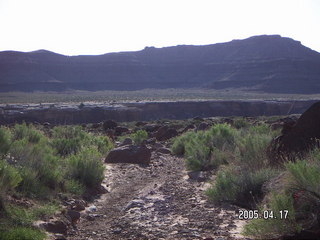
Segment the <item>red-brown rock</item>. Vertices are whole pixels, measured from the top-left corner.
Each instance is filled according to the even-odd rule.
[[[44,223],[40,225],[40,226],[44,228],[47,232],[56,233],[66,234],[67,232],[67,225],[62,221],[58,220],[54,220],[54,221]]]
[[[150,162],[151,154],[151,150],[145,146],[143,145],[139,146],[131,145],[126,145],[128,146],[124,146],[116,148],[109,152],[109,153],[105,160],[106,163],[124,163],[143,164],[149,164]]]
[[[155,136],[158,141],[164,141],[169,139],[178,135],[178,133],[176,129],[170,128],[168,126],[164,126],[160,128],[159,129],[156,133]]]
[[[129,132],[129,129],[125,127],[119,126],[118,125],[115,129],[114,133],[116,136],[123,135],[121,134],[125,133]]]

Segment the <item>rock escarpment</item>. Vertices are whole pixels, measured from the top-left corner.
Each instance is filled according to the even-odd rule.
[[[107,105],[102,103],[88,104],[80,108],[74,104],[57,104],[53,106],[52,104],[16,105],[0,105],[0,124],[20,122],[31,122],[58,124],[71,124],[94,123],[102,122],[109,119],[119,122],[136,121],[147,121],[161,119],[186,119],[198,116],[204,117],[229,116],[262,116],[281,115],[298,114],[302,113],[317,100],[311,100],[309,101],[196,101],[174,102],[157,102],[135,103],[126,103]],[[148,127],[153,128],[157,126],[145,126],[144,129],[149,132]]]
[[[290,93],[318,93],[320,89],[318,83],[320,79],[320,54],[304,46],[299,42],[289,38],[285,38],[277,35],[263,35],[241,40],[234,40],[230,42],[201,46],[184,45],[161,48],[148,47],[141,51],[112,53],[95,56],[66,56],[43,50],[25,53],[10,51],[0,52],[0,91],[61,91],[73,89],[94,91],[101,90],[131,90],[151,88],[191,88],[195,87],[220,89],[227,88],[247,88],[267,92]]]

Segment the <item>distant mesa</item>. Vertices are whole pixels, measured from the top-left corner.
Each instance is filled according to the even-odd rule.
[[[202,46],[184,45],[160,48],[147,47],[140,51],[130,52],[109,53],[101,55],[64,56],[45,50],[41,50],[30,52],[24,52],[6,51],[0,52],[0,91],[4,92],[11,91],[51,91],[84,90],[92,91],[103,90],[136,90],[148,88],[162,89],[169,88],[196,88],[215,89],[238,88],[273,93],[296,93],[307,94],[320,92],[320,53],[303,46],[299,41],[277,35],[262,35],[240,40],[235,40],[228,42]]]

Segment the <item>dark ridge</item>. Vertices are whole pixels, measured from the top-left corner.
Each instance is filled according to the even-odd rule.
[[[290,93],[318,93],[320,89],[320,54],[304,46],[298,41],[276,35],[264,35],[251,37],[243,40],[234,40],[229,42],[202,46],[184,45],[160,48],[148,47],[140,51],[130,52],[109,53],[95,56],[91,55],[67,56],[44,50],[29,52],[22,52],[8,51],[0,52],[0,91],[48,91],[87,90],[91,91],[102,90],[134,90],[148,88],[213,88],[217,89],[230,88],[242,88],[265,92]]]

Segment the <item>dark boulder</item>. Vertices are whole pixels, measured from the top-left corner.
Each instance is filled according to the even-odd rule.
[[[81,215],[79,211],[73,210],[69,210],[66,212],[66,216],[67,218],[71,223],[73,225],[77,224],[80,219]]]
[[[143,126],[147,124],[147,122],[137,121],[139,122],[136,122],[135,126],[139,127]]]
[[[164,141],[169,139],[178,135],[178,133],[176,129],[168,127],[169,126],[164,126],[160,128],[159,128],[155,135],[156,139],[159,141]]]
[[[310,108],[303,113],[296,123],[290,120],[285,123],[284,121],[284,126],[286,126],[282,131],[282,135],[274,139],[269,146],[268,151],[268,155],[271,162],[275,164],[288,160],[293,160],[304,155],[307,152],[312,149],[316,146],[319,146],[320,132],[320,102],[316,102],[318,103],[313,104]]]
[[[283,124],[282,132],[280,133],[284,134],[288,133],[296,124],[297,123],[297,119],[289,117],[282,119],[281,120]]]
[[[182,133],[189,131],[187,130],[195,129],[196,128],[194,124],[190,124],[186,126],[182,131]]]
[[[41,224],[40,227],[43,227],[47,232],[54,233],[66,234],[68,229],[67,224],[62,221],[58,220],[52,220],[52,221]]]
[[[116,122],[112,120],[107,120],[103,122],[103,128],[104,130],[113,129],[117,127],[118,126],[117,122]]]
[[[204,121],[204,119],[198,116],[194,117],[193,120],[197,121],[202,121],[200,122]]]
[[[114,140],[115,138],[115,131],[112,129],[107,129],[105,132],[105,133],[110,139]]]
[[[161,129],[161,126],[156,124],[147,124],[149,125],[145,125],[143,128],[143,130],[144,130],[150,133],[150,132],[154,132],[158,130],[160,127]]]
[[[209,124],[205,122],[202,122],[198,125],[197,130],[197,131],[201,131],[202,129],[202,131],[208,129],[209,128]]]
[[[145,146],[143,145],[138,146],[132,145],[126,145],[128,146],[124,146],[117,148],[116,148],[109,152],[109,153],[105,160],[106,163],[124,163],[143,164],[149,164],[150,162],[151,154],[151,150]]]
[[[200,182],[204,182],[207,178],[206,173],[202,171],[191,171],[193,172],[188,172],[188,177],[193,180]]]
[[[283,123],[281,122],[275,122],[270,125],[270,126],[273,131],[280,129],[284,128],[283,127]]]
[[[113,133],[117,136],[119,136],[123,134],[124,133],[130,132],[129,131],[129,129],[125,127],[120,126],[116,126],[118,127],[115,127],[115,132]]]
[[[234,124],[234,120],[230,118],[224,118],[223,120],[222,118],[222,123],[224,123],[232,125]]]
[[[125,138],[121,144],[119,145],[121,146],[132,145],[133,144],[133,140],[130,138]]]

